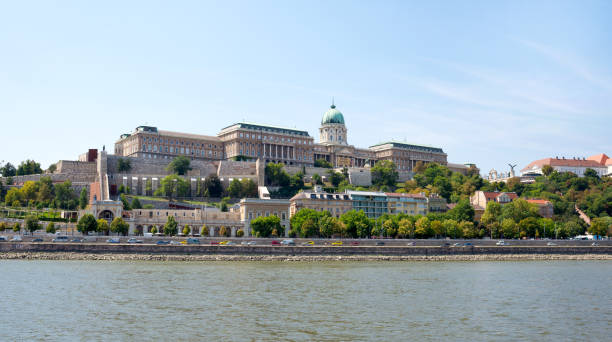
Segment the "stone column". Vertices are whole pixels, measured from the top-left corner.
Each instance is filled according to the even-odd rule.
[[[236,227],[231,227],[231,237],[236,237]]]

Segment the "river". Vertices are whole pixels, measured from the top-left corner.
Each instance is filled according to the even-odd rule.
[[[612,261],[436,262],[169,262],[0,260],[0,341],[354,341],[609,341],[612,337]]]

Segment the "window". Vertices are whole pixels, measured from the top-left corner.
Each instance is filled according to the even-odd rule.
[[[286,220],[286,213],[284,212],[281,213],[281,218],[282,220]]]

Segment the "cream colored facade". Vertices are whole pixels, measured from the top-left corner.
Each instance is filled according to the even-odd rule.
[[[135,209],[127,212],[126,222],[131,223],[134,227],[134,234],[138,235],[150,232],[154,225],[159,232],[163,231],[163,227],[166,223],[169,216],[173,216],[178,224],[178,233],[181,233],[185,225],[189,225],[193,234],[200,234],[203,226],[206,225],[209,230],[209,237],[220,236],[221,227],[225,227],[229,231],[231,236],[236,236],[236,232],[245,226],[241,221],[239,212],[222,212],[215,208],[208,208],[205,210],[200,209],[188,210],[158,209]]]
[[[388,209],[390,214],[399,214],[401,213],[411,215],[426,215],[428,211],[427,197],[423,195],[417,194],[395,193],[386,193],[387,197],[387,201]]]
[[[348,143],[348,130],[345,124],[343,114],[333,106],[325,113],[319,129],[319,140],[317,144],[307,131],[282,127],[241,122],[225,127],[216,136],[211,136],[163,131],[151,126],[139,126],[133,133],[123,134],[115,144],[115,155],[157,159],[171,159],[179,155],[186,156],[192,159],[217,160],[236,158],[255,160],[259,158],[267,162],[281,162],[287,165],[312,166],[317,159],[325,159],[335,167],[356,167],[373,166],[377,160],[391,160],[395,162],[399,171],[411,171],[419,160],[425,163],[436,162],[446,166],[446,155],[441,148],[432,147],[395,142],[387,142],[364,148],[358,148]]]
[[[267,217],[272,215],[279,217],[281,226],[285,229],[284,236],[288,236],[290,225],[289,200],[275,199],[263,199],[245,198],[240,201],[240,206],[239,213],[241,222],[244,224],[244,228],[245,236],[252,236],[251,226],[250,224],[253,219],[264,216]]]
[[[290,212],[291,216],[295,215],[300,209],[306,208],[318,211],[328,211],[333,217],[339,217],[346,212],[353,209],[353,205],[349,195],[347,194],[334,194],[323,192],[312,192],[307,191],[303,192],[300,192],[290,199]]]

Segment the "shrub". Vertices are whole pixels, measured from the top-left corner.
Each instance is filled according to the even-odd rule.
[[[188,226],[190,225],[185,225],[182,232],[184,236],[185,235],[189,235],[191,231],[190,227]]]
[[[243,237],[244,235],[244,231],[241,229],[240,229],[236,232],[236,236],[239,237]]]
[[[57,231],[56,230],[55,226],[53,222],[51,222],[47,225],[46,230],[46,232],[52,234],[53,234]]]

